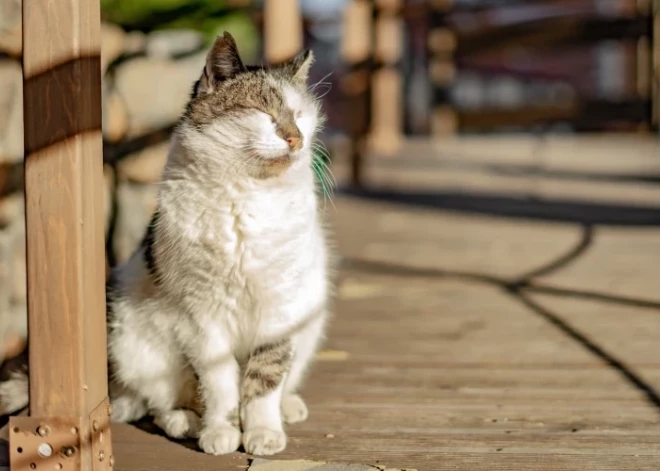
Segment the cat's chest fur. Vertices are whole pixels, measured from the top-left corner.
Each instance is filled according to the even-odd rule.
[[[169,269],[173,272],[172,280],[187,302],[198,303],[196,312],[206,312],[210,320],[225,322],[237,336],[255,331],[255,323],[263,336],[286,331],[302,321],[304,316],[316,307],[311,304],[324,297],[318,295],[325,292],[325,247],[316,211],[316,200],[312,186],[278,186],[254,189],[237,183],[230,184],[211,192],[202,192],[192,188],[175,192],[181,197],[165,202],[161,210],[166,224],[162,235],[166,238],[168,233],[177,234],[178,256],[170,258]]]

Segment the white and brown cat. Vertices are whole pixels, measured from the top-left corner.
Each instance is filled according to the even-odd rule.
[[[318,209],[316,182],[312,164],[312,145],[322,120],[319,104],[306,84],[313,57],[306,51],[284,65],[271,68],[244,66],[232,37],[225,32],[210,49],[205,67],[173,137],[167,164],[159,189],[157,208],[142,244],[129,261],[115,270],[108,286],[108,353],[111,373],[110,384],[114,421],[132,421],[148,414],[171,437],[198,437],[201,450],[215,455],[236,451],[242,443],[249,454],[268,455],[282,451],[287,444],[283,424],[307,419],[307,407],[297,392],[325,329],[329,291],[329,253]],[[27,405],[27,374],[19,372],[0,386],[0,399],[6,410]]]

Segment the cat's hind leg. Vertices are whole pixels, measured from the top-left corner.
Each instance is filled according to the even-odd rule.
[[[188,438],[197,438],[200,428],[201,422],[200,418],[194,411],[186,409],[175,409],[154,414],[154,424],[163,430],[169,437],[177,439]]]
[[[154,424],[163,430],[169,436],[173,438],[197,438],[201,427],[201,419],[199,414],[193,409],[195,405],[197,393],[197,382],[191,367],[187,367],[183,369],[181,381],[182,386],[179,392],[179,398],[177,402],[176,408],[168,411],[154,412]]]
[[[109,381],[109,392],[112,409],[111,420],[114,422],[122,423],[136,421],[147,415],[148,411],[145,400],[133,391],[119,384],[111,377]]]
[[[126,389],[113,400],[113,416],[122,419],[134,420],[147,411],[154,417],[154,423],[172,438],[195,437],[199,430],[199,416],[193,412],[180,408],[181,397],[192,373],[182,354],[173,343],[164,338],[153,334],[139,334],[139,329],[114,329],[109,337],[109,350],[113,366],[113,375],[116,381]]]

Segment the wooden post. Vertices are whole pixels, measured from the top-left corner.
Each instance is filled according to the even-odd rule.
[[[445,136],[455,134],[458,129],[458,122],[456,114],[449,102],[449,90],[456,73],[454,55],[457,45],[455,34],[447,27],[446,20],[447,13],[452,7],[453,0],[432,0],[430,4],[431,10],[431,27],[428,40],[428,49],[431,57],[429,69],[430,79],[434,92],[434,106],[431,119],[431,131],[434,136]]]
[[[104,226],[101,120],[100,15],[99,0],[60,0],[48,2],[23,1],[25,174],[27,241],[30,392],[30,417],[14,417],[10,421],[11,470],[51,469],[100,470],[113,466],[109,425],[104,278]]]
[[[371,74],[373,9],[370,0],[350,0],[345,8],[343,16],[343,27],[341,43],[341,54],[347,68],[346,72],[341,80],[341,88],[344,99],[344,113],[346,125],[346,131],[350,140],[350,152],[352,185],[358,188],[361,184],[361,177],[362,159],[366,144],[365,139],[369,130],[370,112],[370,96]]]
[[[378,11],[375,26],[375,59],[380,68],[373,74],[372,85],[372,98],[371,127],[369,147],[379,154],[390,155],[397,153],[403,138],[403,86],[401,72],[399,68],[403,45],[403,24],[400,13],[404,3],[400,0],[376,0]]]
[[[303,46],[303,25],[302,16],[298,0],[264,0],[264,30],[265,52],[266,58],[270,64],[275,64],[283,62],[293,57],[300,52]]]

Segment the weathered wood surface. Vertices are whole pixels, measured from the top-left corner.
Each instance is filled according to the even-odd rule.
[[[336,240],[344,258],[334,315],[326,348],[349,355],[327,355],[315,365],[304,391],[311,413],[308,422],[289,426],[289,448],[276,459],[305,459],[375,464],[430,471],[465,470],[652,471],[660,467],[660,310],[660,228],[594,227],[585,238],[585,229],[577,225],[419,209],[341,198],[326,210],[335,223]],[[237,469],[248,464],[247,456],[210,457],[126,425],[113,428],[118,470]],[[583,296],[586,292],[607,295],[609,301]],[[535,287],[517,287],[513,281],[524,279]],[[541,292],[547,285],[559,291]]]
[[[25,169],[30,362],[30,415],[42,418],[78,418],[82,420],[80,432],[84,442],[90,438],[90,415],[107,396],[106,333],[104,291],[104,229],[101,118],[100,21],[99,0],[62,0],[45,5],[41,2],[23,2]],[[82,469],[91,469],[92,461],[90,445],[81,446]],[[27,455],[37,450],[25,450]]]

